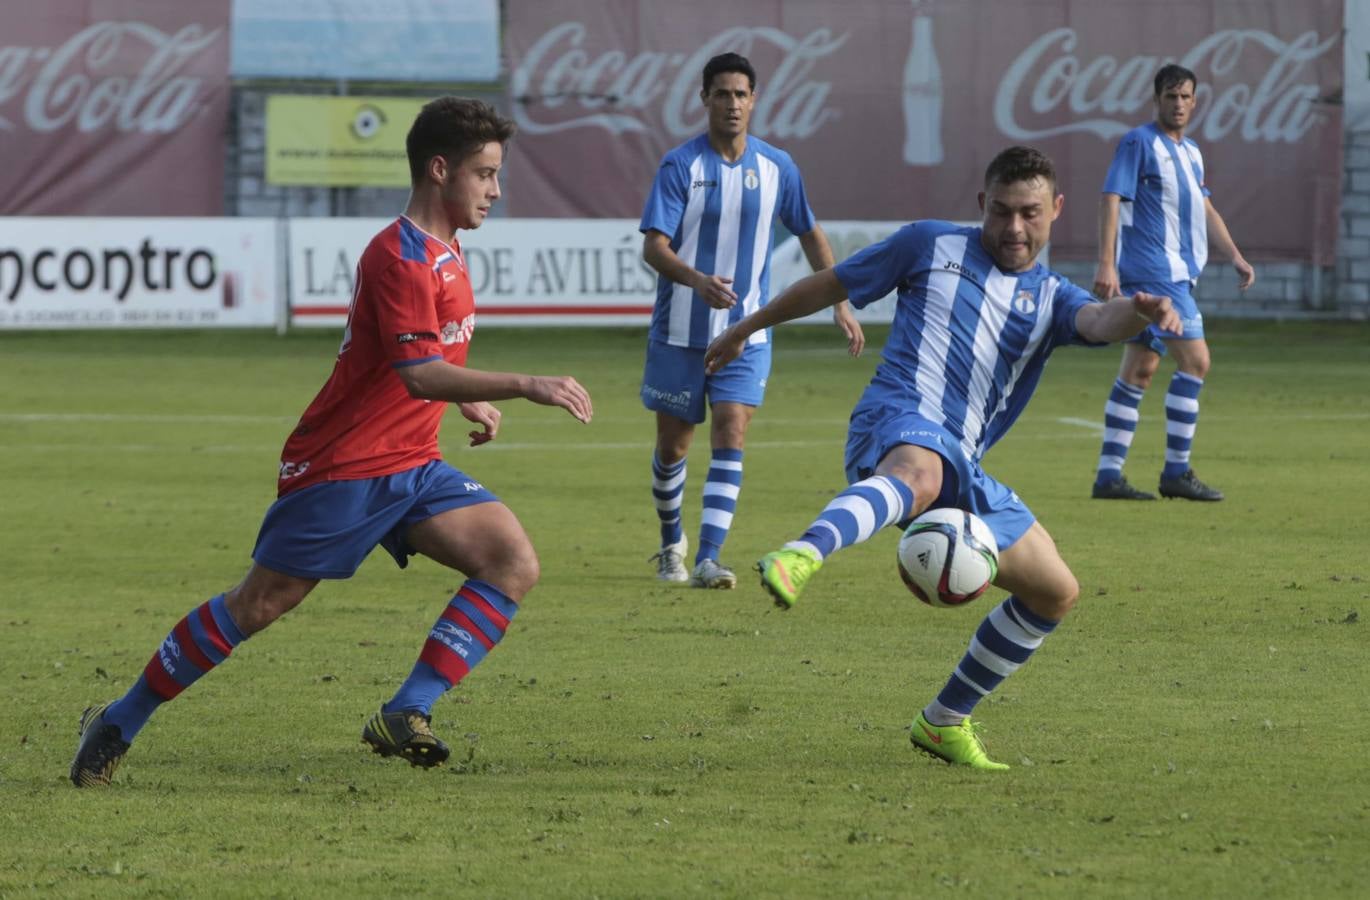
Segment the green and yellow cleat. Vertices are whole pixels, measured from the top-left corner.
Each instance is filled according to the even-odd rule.
[[[391,713],[379,711],[367,722],[362,733],[362,740],[370,746],[374,752],[384,757],[399,756],[408,761],[412,766],[428,768],[442,765],[449,757],[449,747],[433,734],[430,727],[430,717],[415,710],[399,710]]]
[[[1010,766],[989,759],[984,745],[978,733],[978,726],[968,718],[958,725],[950,726],[933,726],[921,711],[912,724],[910,738],[914,748],[953,765],[963,765],[980,770],[991,771],[1009,770]]]
[[[758,561],[755,569],[760,573],[762,587],[770,594],[776,606],[782,609],[791,609],[810,578],[820,569],[824,561],[815,552],[804,549],[782,549],[767,554]]]

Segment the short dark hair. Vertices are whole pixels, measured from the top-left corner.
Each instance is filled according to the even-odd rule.
[[[478,100],[444,95],[422,106],[406,137],[406,150],[413,184],[418,184],[422,179],[429,160],[438,155],[445,157],[450,164],[457,165],[489,142],[507,143],[516,131],[516,123],[501,116],[493,106]]]
[[[1053,162],[1047,155],[1034,148],[1023,146],[1012,146],[1000,152],[990,163],[985,171],[984,186],[986,190],[994,183],[1006,185],[1021,181],[1029,181],[1035,178],[1043,178],[1050,184],[1054,196],[1056,189],[1056,174]]]
[[[1172,63],[1164,66],[1156,73],[1153,83],[1155,97],[1160,97],[1165,90],[1188,81],[1197,88],[1197,79],[1195,73],[1189,69],[1180,65]]]
[[[727,72],[737,72],[747,76],[750,89],[754,92],[756,84],[756,73],[754,68],[747,58],[737,53],[729,52],[714,56],[708,61],[703,69],[702,82],[702,90],[707,94],[710,89],[713,78],[719,74]]]

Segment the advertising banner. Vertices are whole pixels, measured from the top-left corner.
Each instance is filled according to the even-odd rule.
[[[499,0],[391,0],[382,4],[371,0],[296,0],[287,4],[274,0],[233,0],[233,77],[422,82],[494,82],[499,74]]]
[[[0,215],[217,215],[223,212],[225,133],[227,118],[229,41],[228,4],[125,0],[119,3],[92,3],[87,0],[46,0],[42,3],[0,3],[0,143],[4,164],[0,169]]]
[[[638,220],[494,219],[460,237],[474,288],[478,323],[510,325],[647,325],[655,299],[657,274],[642,261]],[[390,219],[291,219],[289,227],[290,325],[343,327],[351,300],[357,256]],[[894,232],[903,222],[836,221],[823,224],[838,261]],[[796,238],[778,241],[772,257],[772,296],[811,271]],[[888,322],[893,316],[893,294],[857,313],[862,322]],[[830,312],[810,317],[816,323],[830,320]]]
[[[278,230],[275,220],[246,218],[214,219],[97,218],[77,219],[45,217],[9,219],[0,240],[0,329],[269,326],[275,324],[281,294],[277,278]]]
[[[680,4],[653,0],[566,0],[509,5],[505,44],[510,68],[507,108],[521,127],[507,164],[507,210],[513,216],[638,217],[663,153],[706,129],[700,75],[709,57],[732,50],[750,57],[759,75],[750,132],[788,151],[799,165],[818,219],[976,219],[984,169],[996,151],[1017,143],[1037,146],[1055,159],[1067,207],[1052,236],[1060,259],[1092,259],[1096,253],[1098,196],[1114,149],[1123,133],[1154,118],[1152,78],[1160,65],[1177,60],[1199,76],[1197,114],[1187,132],[1203,151],[1213,197],[1247,258],[1331,261],[1335,250],[1340,181],[1342,49],[1343,1],[1207,0],[1185,3],[953,0],[875,0],[842,6],[802,2],[752,5],[743,20],[732,0]]]
[[[1347,0],[1345,14],[1345,30],[1346,40],[1343,102],[1344,101],[1345,130],[1359,132],[1370,130],[1370,4],[1360,0]]]
[[[425,101],[419,99],[357,96],[270,95],[266,103],[266,182],[282,185],[409,187],[410,181],[405,145],[406,134]]]

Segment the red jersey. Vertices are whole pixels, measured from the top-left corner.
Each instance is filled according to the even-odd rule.
[[[427,233],[403,216],[373,238],[359,260],[348,322],[333,372],[300,419],[283,449],[278,484],[278,496],[323,481],[371,478],[401,472],[440,458],[437,432],[448,404],[412,398],[394,369],[440,359],[463,366],[474,325],[474,299],[465,261],[459,249]]]

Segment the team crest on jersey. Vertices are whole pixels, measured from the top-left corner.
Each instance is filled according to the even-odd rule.
[[[1036,301],[1032,290],[1023,289],[1018,291],[1015,295],[1012,305],[1015,310],[1026,315],[1032,314],[1036,308]]]
[[[445,345],[467,342],[474,330],[474,313],[467,315],[461,322],[451,321],[445,323],[441,330],[441,342]]]
[[[744,187],[750,190],[756,190],[759,186],[759,178],[755,169],[748,168],[744,170]]]

